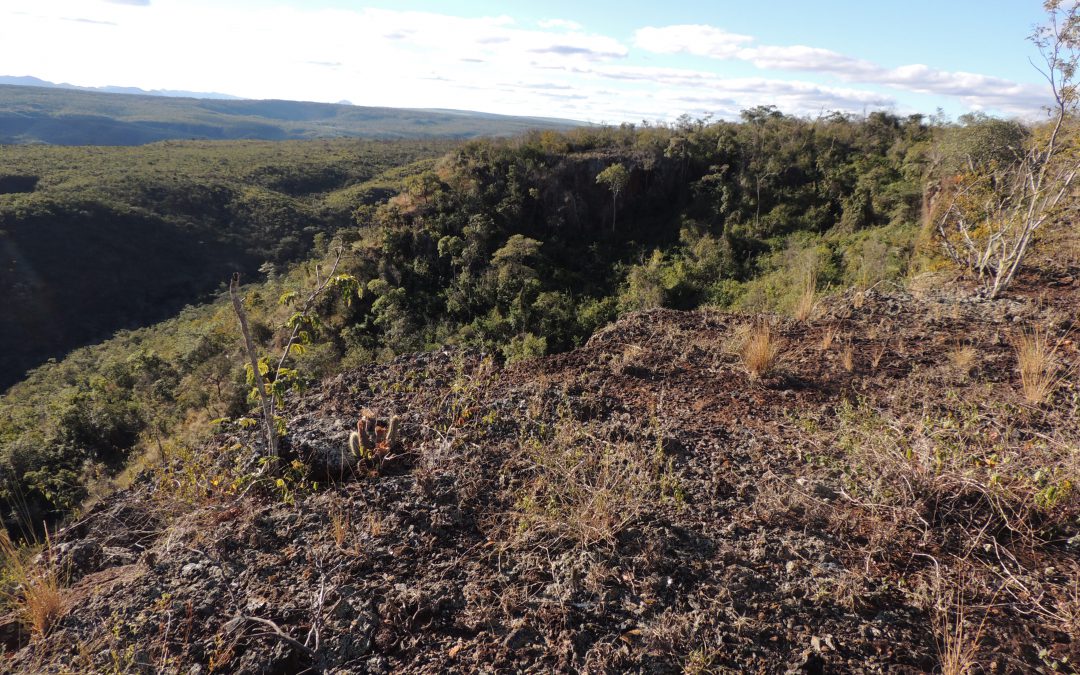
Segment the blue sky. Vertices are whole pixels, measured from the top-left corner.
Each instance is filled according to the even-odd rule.
[[[746,107],[771,104],[793,114],[886,109],[902,114],[943,109],[952,116],[975,110],[1008,116],[1035,116],[1048,91],[1028,59],[1037,56],[1025,37],[1043,16],[1039,0],[908,0],[896,3],[875,0],[632,2],[550,0],[546,2],[472,2],[311,0],[5,0],[0,10],[0,75],[27,75],[88,86],[115,85],[222,92],[247,97],[351,102],[364,105],[453,108],[611,122],[673,119],[683,113],[732,117]]]

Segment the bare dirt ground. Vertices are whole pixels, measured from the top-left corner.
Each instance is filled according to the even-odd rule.
[[[923,291],[878,290],[829,298],[810,321],[719,313],[658,310],[635,314],[601,331],[578,351],[502,367],[479,354],[450,350],[405,358],[339,375],[288,403],[288,479],[252,488],[229,480],[258,470],[243,459],[259,442],[257,430],[225,429],[191,468],[146,475],[56,536],[54,552],[70,575],[65,614],[45,638],[10,637],[0,666],[14,672],[336,673],[391,672],[1075,672],[1080,662],[1080,520],[1076,319],[1080,281],[1072,264],[1029,275],[1007,299],[986,303],[956,283],[936,279]],[[343,448],[362,408],[401,418],[403,445],[383,460],[332,476],[304,470],[314,453]],[[1025,401],[1014,347],[1023,330],[1039,327],[1055,347],[1053,397],[1042,403]],[[772,371],[750,377],[740,354],[750,329],[767,322],[781,345]]]

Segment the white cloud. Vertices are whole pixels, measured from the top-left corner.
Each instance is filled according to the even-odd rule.
[[[880,69],[873,64],[862,60],[851,58],[831,50],[798,45],[792,46],[761,46],[742,49],[737,52],[737,58],[752,62],[757,68],[776,70],[789,70],[827,73],[837,75],[849,80],[875,73]]]
[[[560,18],[525,25],[506,15],[467,18],[438,13],[376,9],[321,9],[265,3],[240,7],[215,0],[155,0],[147,6],[78,0],[1,0],[0,19],[0,74],[28,75],[87,86],[122,85],[153,89],[215,91],[253,98],[284,98],[333,102],[346,99],[360,105],[470,109],[511,114],[555,116],[606,122],[672,119],[683,113],[734,117],[744,108],[771,103],[788,113],[814,115],[824,110],[859,111],[900,106],[895,96],[855,86],[862,81],[906,91],[946,92],[970,106],[1004,109],[1028,93],[1026,87],[979,75],[947,73],[916,65],[890,71],[822,48],[757,46],[751,37],[701,25],[641,29],[635,36],[636,47],[656,53],[685,53],[752,63],[764,69],[827,73],[837,78],[836,87],[781,77],[727,78],[712,70],[663,67],[664,59],[636,60],[624,42]]]
[[[991,108],[1012,114],[1030,115],[1037,111],[1045,96],[1044,88],[989,76],[942,70],[919,64],[889,68],[831,50],[800,45],[782,46],[752,45],[753,37],[733,34],[715,27],[700,25],[673,25],[662,27],[646,27],[635,32],[634,45],[642,49],[663,54],[683,53],[716,59],[745,61],[763,70],[779,70],[825,74],[849,82],[883,86],[923,94],[956,97],[975,109]]]
[[[486,102],[466,85],[512,79],[536,68],[531,64],[584,65],[625,58],[628,48],[612,37],[576,30],[562,23],[554,30],[522,28],[509,16],[466,18],[423,12],[380,10],[321,10],[275,6],[241,9],[203,0],[157,0],[147,9],[101,3],[87,19],[115,24],[107,40],[85,26],[61,20],[87,8],[85,0],[5,0],[0,13],[0,60],[3,70],[93,86],[120,84],[152,88],[223,91],[253,98],[283,97],[330,101],[347,98],[359,104],[503,109],[507,112],[528,112],[520,95],[512,105],[504,98]]]
[[[560,29],[572,31],[579,31],[583,30],[583,26],[579,23],[574,21],[562,19],[545,19],[537,22],[537,24],[540,28],[547,29]]]
[[[714,58],[733,58],[741,46],[753,41],[752,37],[733,33],[707,25],[679,25],[659,28],[647,27],[635,31],[635,45],[649,51],[665,54],[686,53]]]

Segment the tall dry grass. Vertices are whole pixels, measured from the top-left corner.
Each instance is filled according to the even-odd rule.
[[[340,508],[336,508],[330,512],[330,528],[333,539],[337,548],[342,550],[351,528],[350,516],[346,511]]]
[[[60,617],[64,607],[64,596],[59,574],[52,551],[51,541],[47,533],[43,551],[37,564],[30,559],[28,551],[20,550],[5,532],[0,531],[0,564],[7,582],[7,588],[0,588],[0,600],[14,608],[23,624],[36,636],[45,636]]]
[[[1021,380],[1021,388],[1025,400],[1035,406],[1048,402],[1067,374],[1063,371],[1056,356],[1063,340],[1052,343],[1046,331],[1038,328],[1024,330],[1015,338],[1014,343]]]
[[[795,319],[801,322],[806,322],[811,319],[818,305],[818,301],[816,277],[816,271],[812,269],[805,274],[802,281],[800,294],[795,303],[793,310],[793,315]]]
[[[850,373],[854,371],[855,367],[854,354],[854,349],[852,345],[848,343],[841,352],[841,357],[840,362],[844,370]]]
[[[757,379],[771,372],[777,364],[781,348],[781,339],[775,335],[768,323],[760,322],[750,330],[741,351],[741,355],[744,366],[752,379]]]
[[[822,334],[822,339],[820,345],[822,351],[829,351],[836,340],[839,333],[839,327],[837,324],[833,324],[826,327]]]
[[[939,578],[935,592],[935,631],[942,675],[967,675],[979,671],[978,654],[983,637],[989,612],[984,613],[982,620],[972,633],[968,627],[969,617],[962,589],[956,586],[942,587],[944,583]]]

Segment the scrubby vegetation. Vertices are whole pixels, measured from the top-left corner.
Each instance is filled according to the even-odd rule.
[[[919,228],[922,188],[934,131],[919,116],[903,119],[878,112],[862,120],[837,115],[806,121],[765,108],[747,111],[739,124],[684,119],[673,125],[538,132],[517,140],[472,142],[434,162],[387,170],[429,153],[438,146],[329,142],[283,145],[170,143],[134,149],[5,148],[10,176],[34,176],[33,191],[1,196],[7,242],[43,272],[76,269],[117,283],[93,286],[39,277],[35,285],[19,267],[10,282],[18,330],[4,335],[40,335],[24,352],[37,353],[52,333],[89,339],[123,322],[89,318],[121,299],[143,321],[224,281],[230,269],[271,261],[264,285],[250,287],[247,300],[257,342],[270,346],[293,312],[277,303],[313,273],[317,258],[286,274],[281,263],[314,243],[318,256],[343,246],[342,272],[358,280],[361,292],[348,302],[335,295],[320,301],[318,323],[306,327],[298,370],[308,382],[347,366],[451,343],[478,346],[512,360],[569,349],[621,313],[658,306],[689,308],[706,304],[752,309],[791,309],[799,303],[809,276],[815,288],[864,287],[907,273]],[[247,406],[235,319],[221,302],[186,312],[158,327],[121,334],[108,343],[73,353],[64,363],[43,366],[4,398],[1,459],[8,469],[5,502],[28,507],[34,519],[69,511],[84,499],[95,475],[114,475],[139,447],[162,453],[213,418],[242,416]],[[98,255],[95,241],[122,242],[134,249]],[[597,178],[623,166],[617,185]],[[62,225],[65,239],[50,233]]]
[[[1080,302],[1080,235],[1073,224],[1080,6],[1046,0],[1049,23],[1034,34],[1057,105],[1048,124],[1030,126],[971,114],[954,123],[881,113],[801,119],[759,106],[732,123],[681,118],[675,124],[585,128],[463,143],[167,143],[135,149],[7,148],[0,183],[0,285],[16,335],[41,335],[38,345],[0,344],[29,363],[60,347],[46,327],[80,347],[34,369],[0,398],[0,581],[0,667],[43,672],[555,671],[614,672],[1072,672],[1080,661],[1080,404],[1076,318]],[[111,280],[91,287],[65,278],[70,270]],[[117,312],[87,321],[121,299]]]
[[[440,349],[349,369],[286,399],[283,463],[276,481],[261,479],[251,450],[266,447],[257,424],[232,420],[205,443],[160,464],[57,535],[52,560],[65,571],[65,609],[45,640],[26,634],[7,638],[13,670],[189,672],[192,667],[239,672],[334,670],[416,672],[483,669],[604,672],[851,671],[1069,672],[1078,659],[1080,502],[1076,486],[1076,384],[1071,378],[1045,404],[1027,404],[1012,335],[1033,324],[1060,336],[1080,298],[1080,283],[1057,288],[1053,304],[1039,303],[1027,283],[1007,300],[991,302],[964,288],[848,292],[823,299],[815,322],[772,316],[771,331],[788,346],[773,370],[751,379],[737,349],[755,316],[713,310],[636,312],[605,328],[573,352],[507,365],[467,349]],[[363,457],[353,471],[319,475],[312,460],[328,449],[341,453],[354,422],[366,406],[401,420],[401,447],[375,463]],[[968,377],[960,378],[947,347],[962,336],[977,352]],[[1075,363],[1077,346],[1068,343],[1060,356]],[[835,325],[843,332],[822,348]]]
[[[89,208],[153,220],[157,227],[140,230],[157,245],[129,253],[129,258],[152,268],[129,267],[113,286],[56,283],[35,285],[16,269],[12,313],[31,335],[34,325],[49,324],[68,337],[99,335],[107,319],[89,320],[81,310],[38,316],[44,296],[86,311],[121,298],[144,305],[156,301],[162,314],[181,300],[194,298],[192,278],[204,278],[203,288],[223,282],[227,268],[272,260],[263,269],[269,277],[247,300],[258,342],[271,346],[293,313],[279,299],[295,293],[313,275],[317,258],[285,275],[281,263],[315,243],[319,255],[344,250],[341,272],[358,283],[357,298],[328,297],[316,309],[320,319],[304,328],[296,387],[347,366],[452,343],[475,345],[513,360],[571,348],[622,312],[665,306],[686,309],[705,304],[749,310],[786,310],[805,320],[810,315],[819,289],[868,288],[911,272],[921,230],[924,186],[934,170],[973,150],[992,154],[992,142],[1011,142],[995,120],[974,116],[947,128],[929,126],[918,116],[902,119],[877,112],[864,120],[833,116],[813,121],[787,117],[771,109],[748,110],[739,124],[687,120],[669,126],[540,132],[515,141],[473,141],[439,160],[403,165],[439,146],[359,144],[354,142],[270,145],[161,144],[138,149],[8,148],[10,176],[34,177],[32,191],[8,194],[0,206],[11,229],[4,236],[30,261],[35,250],[55,257],[58,239],[41,232],[62,225],[79,260],[49,260],[35,270],[81,269],[97,275],[97,264],[114,270],[124,266],[82,241],[71,217],[91,217]],[[234,318],[224,304],[194,308],[161,326],[119,335],[107,344],[73,353],[63,364],[43,366],[5,398],[2,457],[8,468],[7,516],[16,502],[29,509],[36,521],[44,514],[69,512],[86,497],[94,477],[115,474],[139,447],[166,453],[165,445],[197,437],[209,419],[242,416],[247,406]],[[167,271],[177,265],[187,285],[177,291]],[[25,350],[40,354],[49,332]],[[622,167],[617,186],[602,177]],[[105,240],[134,243],[128,231]],[[161,230],[177,232],[176,240],[163,243]]]

